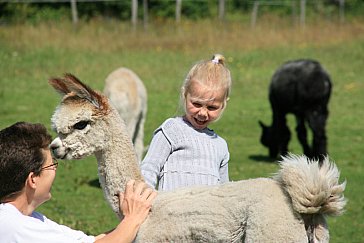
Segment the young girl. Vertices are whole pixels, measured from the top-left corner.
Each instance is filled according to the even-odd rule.
[[[209,124],[219,119],[226,107],[231,87],[231,78],[230,71],[224,66],[224,57],[216,53],[211,60],[199,62],[189,71],[181,89],[180,102],[184,109],[184,115],[179,117],[169,118],[155,131],[148,151],[141,165],[142,172],[147,183],[158,190],[166,191],[194,185],[214,185],[223,183],[229,181],[228,172],[228,167],[229,153],[227,144],[225,140],[217,135],[214,131],[208,128]]]

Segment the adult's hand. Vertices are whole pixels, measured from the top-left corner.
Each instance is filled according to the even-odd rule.
[[[157,195],[157,192],[150,188],[143,182],[136,182],[135,180],[131,180],[127,183],[126,188],[124,193],[121,192],[119,193],[120,207],[124,216],[124,218],[120,223],[114,230],[109,233],[103,234],[96,237],[95,243],[101,243],[105,242],[110,243],[124,243],[133,241],[141,224],[145,221],[152,206],[153,201]]]
[[[157,193],[143,182],[137,182],[134,180],[130,180],[126,186],[125,193],[119,193],[120,203],[120,207],[124,216],[124,220],[130,218],[134,221],[139,225],[144,222],[151,208],[153,200],[157,195]]]

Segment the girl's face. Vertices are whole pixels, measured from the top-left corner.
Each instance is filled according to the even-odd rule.
[[[212,122],[219,118],[224,108],[225,98],[225,90],[220,90],[210,89],[207,87],[198,83],[194,81],[186,95],[186,112],[185,117],[191,124],[194,128],[200,130],[205,128]]]

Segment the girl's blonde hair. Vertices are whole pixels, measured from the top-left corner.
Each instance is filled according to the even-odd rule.
[[[212,91],[217,90],[225,90],[224,105],[223,109],[225,109],[227,100],[228,100],[231,90],[231,75],[229,69],[225,65],[225,59],[223,55],[219,54],[215,54],[212,58],[213,59],[201,61],[195,64],[188,73],[183,84],[181,88],[180,101],[180,106],[185,112],[186,96],[190,92],[193,82],[197,82],[207,87]]]

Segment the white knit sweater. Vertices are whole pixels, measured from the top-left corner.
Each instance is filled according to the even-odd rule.
[[[217,135],[214,131],[208,128],[201,130],[194,129],[190,123],[181,117],[167,119],[155,132],[148,151],[141,165],[142,173],[147,183],[158,190],[167,191],[182,187],[197,185],[215,185],[229,181],[228,172],[228,167],[229,153],[227,144],[225,140]]]

